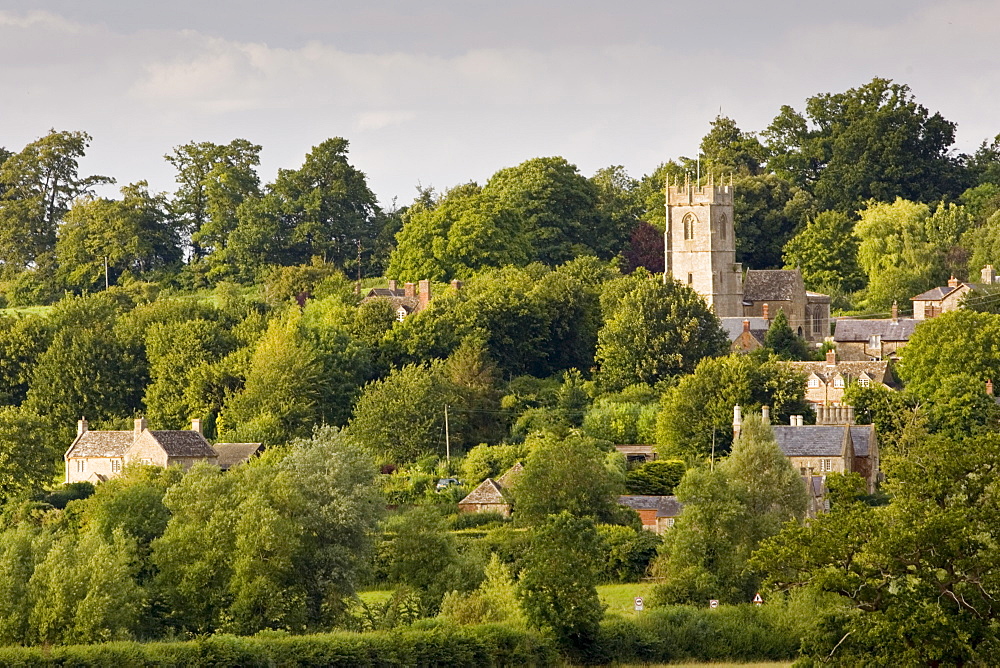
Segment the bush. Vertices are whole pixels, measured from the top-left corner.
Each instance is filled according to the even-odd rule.
[[[645,463],[626,473],[626,489],[629,494],[642,495],[672,495],[687,469],[683,461],[677,460],[658,460]]]

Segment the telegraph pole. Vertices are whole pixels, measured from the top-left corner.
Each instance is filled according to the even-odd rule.
[[[446,448],[446,459],[450,464],[450,445],[449,422],[448,406],[449,405],[445,404],[444,409],[445,426]]]

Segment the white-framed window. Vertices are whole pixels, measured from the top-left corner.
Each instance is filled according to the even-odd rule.
[[[840,389],[844,388],[845,384],[844,382],[844,378],[841,376],[837,376],[834,380],[834,387]]]
[[[881,345],[881,334],[876,334],[869,337],[869,348],[879,348]]]
[[[858,384],[862,387],[869,387],[870,385],[870,379],[866,377],[860,377],[858,380]]]
[[[815,377],[810,377],[807,384],[809,388],[818,388],[820,384],[819,379]]]
[[[673,527],[675,522],[675,518],[671,517],[667,518],[666,519],[666,526],[669,527]]]
[[[832,459],[821,459],[819,463],[821,467],[819,467],[821,472],[832,472],[833,468],[832,467]]]
[[[115,459],[111,459],[111,469],[112,473],[116,473],[120,472],[122,468],[122,464],[121,460]]]
[[[80,473],[86,471],[86,459],[76,459],[76,472]]]

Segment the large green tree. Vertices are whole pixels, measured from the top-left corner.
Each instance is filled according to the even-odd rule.
[[[771,155],[767,165],[778,175],[811,192],[821,208],[853,213],[868,199],[889,203],[898,197],[922,201],[933,201],[949,195],[956,196],[963,190],[961,166],[949,152],[954,140],[955,124],[917,103],[908,86],[875,77],[870,83],[839,93],[818,94],[807,99],[804,115],[785,105],[763,134]]]
[[[854,223],[848,215],[834,211],[824,211],[807,221],[806,226],[785,243],[783,257],[786,268],[798,268],[808,289],[831,289],[843,292],[852,292],[861,288],[865,278],[858,265],[858,239],[854,233]]]

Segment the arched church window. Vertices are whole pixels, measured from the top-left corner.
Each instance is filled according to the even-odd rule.
[[[720,215],[719,223],[721,237],[724,241],[727,237],[728,220],[725,214]]]
[[[694,230],[697,220],[693,213],[688,213],[683,217],[684,239],[686,240],[690,240],[694,238]]]

